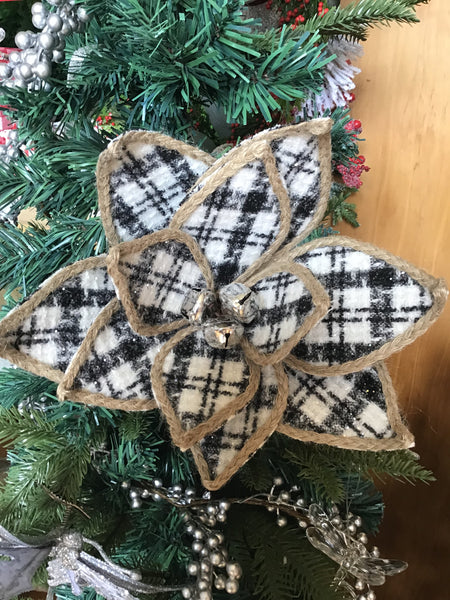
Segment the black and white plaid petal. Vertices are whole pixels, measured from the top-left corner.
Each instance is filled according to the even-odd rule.
[[[201,457],[201,461],[206,467],[208,475],[202,472],[206,469],[200,468],[204,484],[210,489],[215,489],[225,484],[242,466],[258,448],[262,446],[276,428],[279,421],[278,412],[282,413],[287,399],[278,396],[278,379],[273,366],[266,366],[261,369],[261,377],[259,389],[253,399],[239,412],[219,429],[199,442],[194,453],[198,465],[200,465],[196,457],[197,452]],[[250,443],[253,448],[249,449]]]
[[[5,341],[20,352],[53,368],[61,371],[65,371],[82,342],[89,328],[102,309],[115,295],[114,287],[105,267],[100,267],[86,270],[66,280],[57,288],[50,293],[46,297],[20,325],[17,329],[8,332]]]
[[[274,242],[280,229],[280,204],[273,190],[263,162],[257,160],[247,164],[210,194],[182,225],[182,229],[196,240],[211,265],[218,287],[230,283],[267,250]]]
[[[197,330],[180,340],[165,357],[163,362],[162,377],[166,400],[170,405],[166,411],[164,400],[157,399],[169,420],[172,413],[179,422],[182,431],[189,431],[211,419],[220,411],[229,408],[237,398],[245,393],[249,385],[250,370],[241,347],[237,346],[224,350],[211,347],[205,341],[201,330]],[[175,443],[177,435],[173,435]]]
[[[270,145],[275,158],[279,172],[288,192],[291,202],[291,226],[286,242],[302,233],[310,223],[318,208],[321,197],[321,173],[319,157],[319,137],[307,131],[295,135],[291,135],[275,140]]]
[[[162,146],[134,143],[125,149],[121,162],[110,175],[110,196],[112,221],[121,240],[125,241],[138,238],[166,227],[185,198],[186,194],[201,174],[207,169],[208,165],[201,161],[182,154],[176,150]]]
[[[119,308],[99,330],[83,361],[73,382],[73,390],[87,392],[91,394],[99,394],[105,397],[119,400],[123,400],[123,408],[127,410],[127,401],[138,399],[143,400],[153,400],[150,376],[150,371],[155,357],[164,343],[169,339],[170,334],[149,337],[140,336],[131,329],[123,308]],[[94,397],[90,396],[90,403],[95,403]]]
[[[139,319],[144,324],[154,326],[163,325],[183,318],[182,309],[185,300],[190,291],[195,290],[199,291],[206,288],[206,282],[204,277],[187,246],[174,240],[169,240],[149,246],[140,252],[124,255],[119,262],[119,270],[127,279],[129,297],[134,305]]]
[[[289,381],[289,393],[287,406],[279,431],[301,439],[304,431],[343,437],[357,437],[367,439],[391,439],[395,434],[388,419],[386,397],[376,368],[369,368],[358,372],[340,376],[318,377],[295,370],[285,366]]]
[[[308,333],[292,351],[294,357],[312,364],[332,366],[355,360],[377,350],[397,336],[403,333],[427,313],[433,303],[430,292],[406,273],[385,261],[350,247],[337,245],[320,247],[296,258],[295,261],[307,267],[323,285],[330,297],[332,307],[322,320],[315,326]]]
[[[254,321],[245,327],[245,335],[249,342],[261,353],[270,354],[276,351],[292,337],[304,321],[306,317],[314,311],[314,305],[312,297],[309,291],[301,280],[293,274],[285,271],[281,271],[270,275],[262,279],[252,286],[259,308],[259,315]]]

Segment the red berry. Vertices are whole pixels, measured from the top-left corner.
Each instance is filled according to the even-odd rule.
[[[353,120],[353,128],[356,129],[362,129],[362,125],[360,121],[358,120]]]

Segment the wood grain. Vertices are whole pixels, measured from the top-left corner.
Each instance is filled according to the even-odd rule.
[[[449,97],[450,93],[450,3],[446,0],[434,0],[429,5],[418,7],[421,23],[412,27],[397,27],[374,31],[365,45],[365,54],[359,64],[362,72],[357,79],[356,99],[352,106],[353,117],[361,120],[367,142],[361,144],[361,151],[372,170],[364,176],[364,185],[356,196],[361,228],[341,228],[342,232],[373,243],[401,256],[450,283],[450,218],[449,201],[450,179],[450,146],[447,141],[450,125]],[[416,437],[416,451],[421,455],[422,463],[433,470],[438,481],[430,486],[413,486],[396,483],[387,485],[384,490],[387,508],[381,535],[378,540],[383,556],[404,558],[411,566],[404,574],[393,578],[377,592],[378,599],[415,600],[447,598],[445,572],[450,554],[449,506],[450,502],[450,408],[448,403],[450,386],[450,305],[446,306],[443,316],[424,336],[390,360],[389,364],[404,412]]]

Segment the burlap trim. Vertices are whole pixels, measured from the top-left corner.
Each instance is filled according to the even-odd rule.
[[[295,345],[306,335],[309,330],[321,320],[328,310],[330,305],[330,300],[324,288],[312,273],[306,268],[293,262],[276,261],[263,271],[245,280],[245,284],[251,287],[260,281],[269,276],[279,272],[287,272],[297,277],[305,286],[310,293],[315,307],[312,313],[308,315],[294,334],[275,351],[272,353],[263,353],[258,351],[256,347],[251,344],[246,337],[243,338],[241,344],[244,349],[247,356],[253,361],[260,365],[267,365],[277,363],[287,356]]]
[[[125,152],[134,144],[153,146],[158,146],[177,151],[181,154],[203,162],[207,165],[211,165],[215,162],[213,157],[197,148],[180,141],[159,133],[144,131],[131,131],[114,140],[100,156],[97,165],[97,179],[98,197],[101,216],[107,239],[112,247],[121,241],[114,224],[111,212],[110,179],[111,174],[119,168],[123,163]]]
[[[136,398],[122,400],[106,396],[100,393],[96,393],[81,389],[74,388],[74,382],[81,368],[89,356],[96,339],[101,329],[109,322],[111,318],[121,307],[120,301],[115,297],[101,312],[89,329],[86,336],[72,360],[64,376],[57,389],[57,396],[62,401],[66,400],[113,409],[117,409],[129,411],[138,411],[151,410],[156,408],[156,401],[148,399]]]
[[[264,132],[246,141],[226,154],[201,176],[195,186],[204,183],[203,187],[197,191],[184,203],[173,217],[170,228],[180,229],[200,205],[204,203],[210,194],[247,164],[256,160],[261,160],[264,165],[274,192],[280,206],[280,229],[273,243],[248,269],[242,276],[249,277],[269,262],[270,257],[282,246],[290,230],[291,224],[291,208],[289,196],[276,166],[276,161],[269,144],[271,141],[289,136],[307,133],[318,136],[321,183],[320,197],[314,215],[309,224],[295,240],[295,244],[306,237],[322,220],[327,208],[331,183],[331,140],[329,134],[332,122],[330,119],[320,119],[313,121]]]
[[[117,287],[118,293],[131,326],[138,334],[145,336],[151,336],[176,330],[190,323],[187,319],[182,319],[161,325],[151,325],[142,321],[138,313],[136,306],[131,297],[127,275],[121,271],[121,261],[129,255],[142,252],[149,247],[168,241],[174,241],[184,245],[188,248],[205,279],[208,289],[214,289],[213,275],[208,262],[194,239],[183,231],[168,229],[163,229],[135,240],[124,242],[112,248],[107,258],[108,271]]]
[[[19,351],[4,339],[7,335],[14,332],[27,317],[54,291],[69,279],[78,275],[87,270],[97,268],[106,267],[106,255],[101,255],[76,262],[58,271],[48,279],[44,283],[30,298],[21,305],[11,311],[0,323],[0,357],[5,358],[17,366],[37,375],[58,383],[63,379],[64,374],[61,370],[51,367],[47,364]]]
[[[160,350],[155,359],[151,372],[151,378],[154,394],[157,402],[164,414],[169,426],[173,442],[183,451],[191,447],[200,440],[220,427],[223,423],[246,405],[254,396],[258,388],[260,380],[260,371],[259,367],[247,359],[243,352],[243,359],[247,362],[249,369],[249,381],[246,390],[204,422],[189,430],[184,429],[180,420],[173,408],[165,388],[163,369],[165,359],[173,348],[183,339],[199,330],[199,328],[191,326],[177,332]]]
[[[318,239],[306,244],[292,248],[281,254],[287,259],[293,260],[312,250],[329,246],[342,246],[363,252],[376,258],[382,260],[407,274],[430,292],[433,302],[431,307],[424,316],[406,330],[376,350],[355,360],[332,366],[316,364],[301,360],[291,355],[285,361],[289,366],[313,375],[322,376],[342,375],[364,369],[400,350],[425,332],[437,319],[444,307],[448,295],[448,291],[444,280],[435,278],[424,271],[384,250],[375,247],[370,244],[342,236],[331,236]]]
[[[277,431],[290,437],[296,439],[306,442],[311,442],[355,450],[368,451],[397,450],[414,446],[414,438],[403,422],[399,411],[396,394],[387,368],[384,363],[380,362],[374,366],[379,376],[385,398],[387,418],[395,436],[391,438],[380,439],[370,438],[361,438],[357,436],[347,437],[340,435],[327,434],[298,429],[283,423],[280,424]]]
[[[197,444],[191,448],[192,453],[204,486],[210,490],[217,490],[227,483],[230,478],[239,470],[266,441],[275,430],[279,424],[286,407],[288,392],[288,378],[281,364],[273,365],[278,381],[278,391],[274,406],[270,417],[244,445],[225,469],[213,480],[206,461],[202,453],[200,445]]]

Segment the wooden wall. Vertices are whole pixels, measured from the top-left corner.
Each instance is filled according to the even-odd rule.
[[[399,255],[450,283],[450,145],[447,140],[450,130],[450,3],[446,0],[435,0],[417,10],[422,23],[412,26],[394,26],[373,31],[364,46],[365,54],[358,65],[363,69],[357,80],[356,99],[352,106],[353,117],[362,121],[366,143],[361,143],[361,151],[372,170],[364,176],[364,184],[356,198],[361,226],[357,231],[347,227],[342,232],[373,243]],[[377,594],[378,599],[415,600],[448,598],[448,563],[450,555],[450,459],[450,303],[439,321],[422,337],[388,361],[403,409],[416,438],[416,449],[425,465],[435,472],[438,482],[428,485],[389,484],[384,489],[387,508],[382,533],[377,540],[384,556],[404,558],[411,566],[404,574],[391,579]]]

